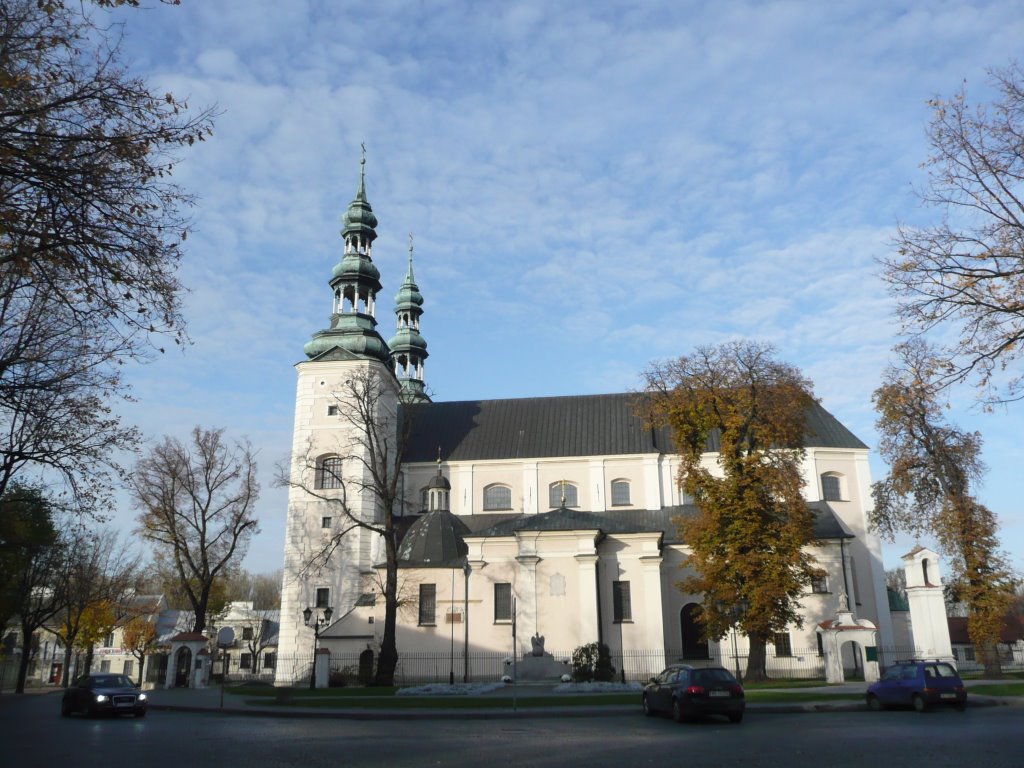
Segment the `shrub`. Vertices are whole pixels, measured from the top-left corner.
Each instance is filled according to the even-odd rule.
[[[610,681],[614,679],[616,670],[611,663],[610,650],[606,644],[594,642],[577,648],[573,651],[572,660],[572,676],[574,681],[578,682],[601,681]]]

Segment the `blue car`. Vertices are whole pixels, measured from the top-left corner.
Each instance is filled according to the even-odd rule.
[[[879,711],[890,706],[909,706],[922,713],[933,706],[948,705],[962,712],[966,707],[967,695],[964,685],[955,668],[949,663],[933,660],[910,660],[898,663],[886,669],[880,680],[869,686],[866,696],[867,704],[872,711]]]

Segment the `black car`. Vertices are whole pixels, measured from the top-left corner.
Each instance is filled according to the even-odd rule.
[[[642,695],[642,704],[645,714],[652,715],[658,712],[670,712],[677,723],[693,717],[713,714],[726,716],[733,723],[741,722],[745,709],[745,696],[742,686],[729,671],[721,667],[697,667],[679,664],[670,666],[646,685]]]
[[[921,713],[934,706],[947,705],[963,712],[967,703],[967,692],[955,668],[949,663],[939,660],[915,660],[902,661],[886,669],[880,680],[870,685],[866,694],[866,700],[870,709],[878,711],[889,706],[911,706]]]
[[[147,709],[147,696],[138,689],[129,677],[122,674],[96,673],[79,677],[64,693],[61,705],[61,716],[67,716],[76,713],[88,716],[111,714],[117,715],[132,714],[136,717],[145,717]]]

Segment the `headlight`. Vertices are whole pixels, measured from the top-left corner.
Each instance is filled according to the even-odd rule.
[[[140,693],[137,698],[138,701],[146,701],[147,697],[145,693]]]
[[[108,697],[107,696],[102,694],[98,694],[95,699],[97,703],[101,703],[107,701]]]

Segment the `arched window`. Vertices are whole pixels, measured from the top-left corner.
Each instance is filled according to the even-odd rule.
[[[483,497],[483,507],[484,511],[491,511],[512,510],[512,499],[511,488],[504,485],[496,484],[485,487]]]
[[[611,502],[612,506],[631,506],[630,491],[630,483],[626,480],[613,480],[611,483]]]
[[[314,487],[317,489],[337,489],[342,488],[342,458],[335,456],[326,456],[318,460]]]
[[[822,497],[825,501],[843,501],[844,499],[841,476],[834,473],[829,473],[821,475]]]
[[[578,493],[577,486],[567,481],[559,481],[549,485],[549,506],[555,508],[563,506],[563,497],[565,507],[578,507]]]

